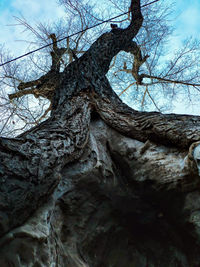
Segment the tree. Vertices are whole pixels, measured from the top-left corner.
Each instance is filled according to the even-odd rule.
[[[38,22],[35,26],[31,26],[24,17],[16,18],[18,27],[21,26],[35,37],[30,43],[29,49],[35,49],[45,45],[45,48],[24,58],[21,62],[12,62],[1,68],[1,82],[0,99],[2,103],[0,110],[2,114],[0,134],[7,137],[14,137],[33,126],[38,124],[50,115],[51,105],[51,96],[55,87],[51,83],[57,79],[57,74],[46,75],[52,70],[52,57],[51,53],[55,53],[55,48],[63,52],[62,56],[57,56],[58,63],[57,72],[62,72],[67,65],[74,60],[72,53],[79,58],[88,49],[96,37],[108,30],[110,22],[94,28],[95,24],[119,14],[127,12],[127,0],[120,1],[108,0],[109,8],[91,5],[91,2],[72,0],[59,0],[60,4],[64,5],[68,20],[60,20],[52,25],[45,25]],[[172,35],[172,26],[169,21],[172,13],[172,3],[158,1],[149,6],[147,0],[142,0],[144,20],[139,33],[135,38],[135,49],[128,53],[121,51],[114,57],[108,71],[107,76],[112,87],[122,100],[134,108],[141,110],[169,112],[173,107],[174,102],[184,102],[191,107],[198,103],[200,86],[199,79],[199,42],[195,40],[186,40],[178,51],[173,46],[167,45]],[[110,23],[117,23],[119,27],[126,28],[130,20],[129,13]],[[3,48],[1,52],[1,63],[11,58]],[[72,34],[79,31],[83,32],[77,35]],[[62,42],[53,42],[62,38]],[[68,35],[73,35],[65,40]],[[192,108],[187,111],[192,112]],[[51,76],[51,80],[47,79]]]
[[[134,110],[122,102],[111,87],[106,76],[112,59],[121,51],[130,52],[135,51],[136,45],[132,39],[137,35],[142,25],[143,19],[141,11],[140,0],[132,0],[130,7],[131,19],[129,25],[123,29],[115,29],[101,35],[82,56],[70,63],[59,76],[52,102],[51,117],[15,138],[0,138],[0,164],[1,182],[0,187],[1,235],[0,266],[179,266],[198,266],[200,261],[199,250],[199,216],[200,196],[198,188],[199,184],[199,116],[164,114],[157,112],[141,112]]]

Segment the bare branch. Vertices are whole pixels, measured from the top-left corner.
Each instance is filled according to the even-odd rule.
[[[165,78],[155,76],[151,75],[143,74],[143,77],[146,78],[154,79],[165,82],[170,83],[181,84],[195,87],[199,87],[200,85],[200,84],[186,82],[184,81],[172,80]]]

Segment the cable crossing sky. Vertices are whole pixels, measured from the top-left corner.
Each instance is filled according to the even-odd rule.
[[[93,28],[94,28],[108,22],[120,17],[129,13],[129,11],[126,12],[121,14],[114,17],[110,18],[92,26],[88,27],[85,29],[72,34],[57,40],[57,41],[49,43],[49,44],[43,46],[31,51],[26,53],[22,55],[7,61],[1,64],[0,63],[0,67],[1,67],[7,64],[22,58],[27,56],[31,54],[41,50],[55,43],[57,43],[81,33]],[[156,0],[142,6],[140,7],[142,8],[152,4],[161,0]]]

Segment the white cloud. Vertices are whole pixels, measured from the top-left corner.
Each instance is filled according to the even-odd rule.
[[[200,29],[199,25],[200,9],[198,9],[194,7],[190,7],[190,8],[185,10],[180,17],[181,25],[183,26],[181,26],[183,33],[184,33],[188,35],[199,35],[199,31]]]
[[[52,1],[49,4],[49,0],[13,0],[7,3],[9,4],[5,7],[0,9],[0,28],[1,26],[0,44],[5,43],[6,47],[7,47],[17,56],[25,52],[27,45],[25,42],[19,42],[19,40],[28,40],[31,38],[27,34],[22,27],[16,26],[6,26],[17,23],[13,16],[19,17],[24,16],[28,23],[33,25],[39,22],[48,22],[50,23],[60,18],[65,15],[64,9],[56,4],[56,1]]]
[[[176,33],[180,35],[180,38],[184,39],[185,38],[191,36],[193,36],[199,38],[200,36],[200,27],[199,23],[200,11],[200,1],[198,0],[192,0],[194,1],[187,0],[183,0],[180,2],[178,2],[176,7],[178,16],[175,21],[174,26],[177,28]]]
[[[12,6],[16,11],[17,12],[21,13],[25,16],[34,21],[42,21],[49,20],[54,21],[55,19],[60,17],[64,15],[64,11],[63,8],[59,7],[56,2],[57,1],[52,1],[49,4],[49,0],[23,0],[16,0],[12,2]]]

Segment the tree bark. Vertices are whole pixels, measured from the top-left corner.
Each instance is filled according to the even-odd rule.
[[[199,244],[200,226],[199,221],[200,202],[198,165],[192,150],[199,146],[200,126],[199,116],[139,112],[132,109],[123,103],[113,91],[106,77],[111,60],[121,50],[128,51],[133,45],[132,39],[136,36],[142,24],[143,18],[141,13],[139,0],[131,0],[132,21],[128,27],[117,32],[108,32],[99,37],[85,54],[67,66],[60,78],[54,96],[51,115],[49,119],[14,139],[0,138],[0,172],[1,176],[0,189],[0,266],[106,266],[200,266]]]

